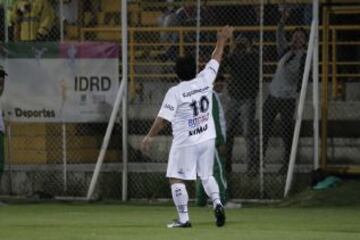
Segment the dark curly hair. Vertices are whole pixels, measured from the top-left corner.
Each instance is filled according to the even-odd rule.
[[[181,80],[186,81],[194,79],[196,76],[196,62],[194,57],[190,56],[185,56],[183,57],[178,57],[176,61],[175,68],[175,72],[179,78]]]

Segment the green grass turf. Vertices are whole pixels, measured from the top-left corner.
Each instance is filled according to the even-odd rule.
[[[117,240],[125,239],[132,240],[144,239],[155,240],[225,240],[230,239],[253,240],[272,240],[287,239],[292,240],[303,239],[310,240],[314,239],[325,240],[360,239],[360,207],[350,207],[290,208],[254,207],[227,210],[227,217],[228,221],[225,227],[217,228],[214,223],[212,210],[208,208],[191,207],[190,212],[193,225],[192,229],[166,229],[166,223],[176,216],[174,207],[170,206],[146,205],[84,204],[71,204],[56,203],[52,204],[10,204],[4,207],[0,207],[0,240]]]

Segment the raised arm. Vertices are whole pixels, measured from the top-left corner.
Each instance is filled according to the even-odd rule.
[[[285,32],[284,29],[286,20],[288,17],[289,13],[287,9],[284,9],[281,16],[280,21],[277,27],[276,38],[276,43],[277,53],[280,58],[283,54],[284,54],[288,47],[288,43],[285,36]]]
[[[224,51],[225,45],[226,45],[226,41],[232,37],[234,28],[227,25],[220,29],[217,34],[217,39],[216,46],[212,54],[211,59],[213,59],[217,61],[219,63],[221,62]]]

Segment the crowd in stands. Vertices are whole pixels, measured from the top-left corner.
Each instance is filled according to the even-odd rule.
[[[5,41],[5,26],[8,26],[8,40],[13,41],[39,41],[56,40],[56,38],[51,38],[52,35],[57,34],[54,30],[55,24],[55,11],[51,3],[47,0],[35,0],[31,1],[27,0],[16,0],[11,1],[2,1],[0,5],[1,27],[1,40]]]
[[[60,11],[60,6],[59,2],[54,0],[9,0],[11,1],[0,0],[0,22],[1,40],[4,40],[5,32],[5,22],[9,29],[9,40],[25,41],[44,40],[59,40],[59,18],[61,12],[66,34],[67,26],[74,26],[78,28],[84,27],[109,26],[120,26],[120,1],[112,0],[63,0],[62,11]],[[201,12],[201,26],[220,26],[230,23],[235,26],[250,25],[256,25],[259,21],[259,7],[256,5],[241,5],[237,6],[222,4],[218,6],[211,5],[207,3],[209,1],[202,1]],[[179,5],[180,1],[168,0],[164,0],[163,7],[158,7],[157,12],[159,12],[158,21],[160,26],[164,27],[181,26],[196,26],[197,5],[192,1],[184,1],[183,6]],[[278,10],[276,5],[268,5],[265,10],[265,24],[272,25],[276,25],[277,20],[273,17]],[[307,6],[299,6],[295,11],[302,23],[308,23],[309,19],[309,10]],[[160,40],[169,39],[175,41],[178,37],[174,34],[161,33]],[[143,23],[135,22],[136,26]],[[94,36],[89,36],[89,39],[94,38]],[[140,13],[147,10],[140,10]],[[132,4],[131,0],[128,4]]]

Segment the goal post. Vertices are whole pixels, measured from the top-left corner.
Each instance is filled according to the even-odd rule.
[[[121,5],[121,22],[122,44],[122,80],[116,96],[115,102],[113,107],[106,131],[100,151],[92,177],[87,194],[86,198],[88,201],[92,199],[93,195],[98,179],[100,170],[103,163],[109,142],[119,109],[122,99],[123,101],[123,134],[123,138],[127,137],[127,130],[126,115],[127,107],[126,109],[127,101],[127,71],[128,67],[127,48],[128,47],[127,40],[127,0],[122,0]],[[127,148],[126,139],[124,139],[123,143],[123,179],[122,184],[123,194],[123,201],[126,201],[127,197]]]
[[[313,60],[319,60],[314,54],[315,45],[319,42],[315,40],[317,35],[318,27],[318,0],[313,0],[313,17],[311,26],[310,30],[310,34],[307,51],[301,89],[300,94],[298,106],[295,118],[296,119],[291,151],[284,192],[284,198],[288,195],[291,187],[294,171],[297,151],[299,143],[300,132],[305,101],[307,88],[310,74],[311,64],[313,62],[314,69],[318,67],[318,63]],[[318,150],[316,150],[318,147],[318,116],[315,112],[318,112],[318,100],[317,102],[318,96],[317,84],[318,80],[318,73],[317,71],[313,74],[314,80],[313,104],[314,108],[314,154],[314,167],[318,166]],[[316,55],[318,52],[316,50]]]
[[[91,199],[93,195],[98,178],[99,174],[106,152],[109,142],[116,118],[120,105],[124,93],[125,83],[126,81],[123,79],[118,90],[115,102],[106,131],[100,151],[99,155],[97,159],[96,164],[91,180],[88,191],[86,196],[87,200],[91,200]]]
[[[320,110],[319,99],[319,0],[313,0],[313,19],[315,23],[314,41],[313,58],[312,78],[313,80],[313,96],[314,118],[313,126],[314,132],[314,144],[313,142],[314,150],[313,156],[314,158],[314,171],[320,167],[320,155],[319,146],[320,139],[319,141],[320,136],[319,131],[319,116]]]

